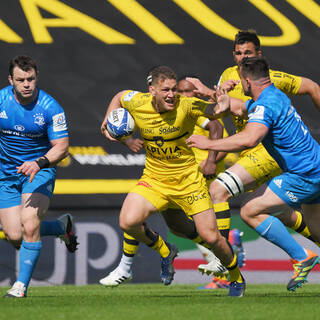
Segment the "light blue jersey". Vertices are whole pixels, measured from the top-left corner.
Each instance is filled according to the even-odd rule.
[[[283,172],[281,175],[270,180],[267,184],[269,188],[281,198],[284,202],[293,207],[298,207],[302,204],[309,204],[320,203],[320,146],[312,137],[307,128],[291,103],[290,99],[281,91],[272,84],[262,91],[257,101],[251,100],[246,102],[249,119],[248,123],[257,122],[266,125],[269,130],[262,142],[266,149],[279,165]]]
[[[63,108],[49,95],[43,91],[39,90],[37,99],[32,103],[28,105],[22,105],[15,100],[12,85],[0,90],[0,175],[9,175],[16,174],[17,170],[16,166],[20,166],[24,161],[33,161],[47,153],[51,146],[50,141],[68,136],[67,124]]]
[[[306,177],[320,178],[320,146],[313,138],[299,115],[291,104],[290,99],[281,91],[273,85],[269,85],[260,95],[257,101],[251,100],[247,101],[246,106],[248,111],[249,119],[248,123],[255,122],[261,123],[265,125],[269,128],[269,132],[262,142],[269,153],[276,161],[284,172],[286,171]]]

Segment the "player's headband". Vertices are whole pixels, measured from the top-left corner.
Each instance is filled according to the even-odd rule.
[[[150,75],[147,77],[147,81],[148,85],[151,85],[152,83],[152,75]]]

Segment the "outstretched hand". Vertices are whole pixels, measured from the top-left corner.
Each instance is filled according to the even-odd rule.
[[[187,145],[190,147],[195,147],[201,149],[209,149],[210,143],[213,141],[202,135],[191,135],[186,141]]]
[[[186,80],[192,83],[196,89],[192,91],[198,95],[202,97],[207,97],[212,99],[210,100],[214,100],[214,96],[215,92],[213,89],[211,89],[202,83],[200,79],[191,77],[187,77]]]
[[[217,103],[214,109],[215,114],[219,114],[224,112],[230,108],[230,98],[228,94],[227,95],[227,90],[221,87],[219,87],[215,86],[216,92],[216,101]]]

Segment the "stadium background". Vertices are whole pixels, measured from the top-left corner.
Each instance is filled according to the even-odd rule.
[[[141,174],[144,161],[144,154],[133,154],[120,144],[110,143],[103,138],[99,131],[108,103],[113,95],[123,89],[146,90],[146,72],[152,66],[163,64],[171,66],[179,75],[190,74],[197,75],[210,86],[216,84],[220,75],[226,67],[233,65],[232,54],[234,36],[238,29],[254,28],[261,38],[263,51],[272,68],[307,77],[319,82],[320,74],[319,66],[320,0],[253,0],[247,1],[215,0],[164,0],[160,1],[144,0],[1,0],[0,5],[0,83],[2,88],[7,85],[7,67],[9,59],[14,55],[27,54],[37,59],[40,70],[40,87],[57,99],[64,108],[68,119],[70,134],[70,156],[62,162],[58,172],[55,194],[47,218],[52,219],[67,211],[74,215],[81,245],[75,256],[68,254],[58,240],[44,239],[44,248],[33,281],[38,284],[74,283],[78,284],[95,283],[116,266],[121,254],[121,233],[117,224],[119,209],[126,193]],[[252,281],[262,279],[259,271],[274,270],[281,282],[282,273],[290,269],[286,256],[272,247],[270,248],[240,221],[237,211],[241,199],[236,199],[232,201],[233,213],[233,225],[245,231],[244,238],[248,256],[247,272],[253,271]],[[138,252],[134,269],[136,282],[159,282],[159,257],[143,245]],[[201,258],[190,242],[178,240],[169,234],[170,239],[177,242],[182,253],[177,264],[178,269],[186,269],[177,274],[177,281],[186,282],[191,279],[186,270],[194,268]],[[319,115],[308,97],[294,97],[293,102],[315,138],[320,141]],[[15,279],[15,271],[18,263],[16,253],[7,243],[1,242],[0,284],[7,285]],[[151,224],[162,234],[168,233],[161,217],[157,215],[151,218]],[[232,134],[232,126],[227,122],[228,129]]]

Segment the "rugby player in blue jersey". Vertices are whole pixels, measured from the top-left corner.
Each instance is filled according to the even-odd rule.
[[[0,90],[0,216],[2,227],[9,241],[16,247],[20,247],[20,266],[17,280],[5,296],[20,298],[27,296],[27,289],[40,253],[42,245],[40,238],[40,228],[41,222],[48,208],[54,188],[56,173],[55,165],[68,154],[68,133],[64,110],[52,97],[37,87],[38,71],[35,60],[27,56],[17,56],[10,61],[8,78],[10,85]],[[58,234],[63,235],[65,231],[61,221],[58,220],[46,223],[41,227],[41,235]],[[70,221],[70,214],[65,218]]]
[[[191,136],[187,141],[190,147],[228,152],[240,151],[251,148],[262,142],[266,149],[279,165],[283,173],[263,184],[248,197],[242,207],[240,213],[243,220],[265,239],[284,249],[294,261],[294,274],[287,286],[288,290],[293,291],[305,282],[308,274],[319,261],[319,257],[313,252],[300,246],[292,237],[281,222],[274,215],[281,212],[287,212],[294,208],[302,208],[311,235],[316,241],[320,241],[320,231],[318,224],[320,217],[320,146],[312,137],[307,128],[286,95],[272,84],[270,80],[268,62],[262,57],[251,57],[243,59],[240,63],[240,73],[241,81],[245,94],[253,98],[247,102],[227,96],[225,89],[218,92],[218,103],[215,109],[216,113],[220,113],[229,109],[235,115],[248,117],[248,123],[244,130],[230,137],[213,141],[198,135]]]

